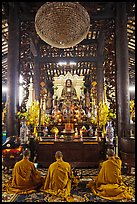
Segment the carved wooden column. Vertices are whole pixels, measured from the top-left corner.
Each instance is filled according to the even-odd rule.
[[[32,53],[34,57],[34,82],[35,98],[36,100],[40,101],[40,70],[39,55],[39,51],[38,42],[35,36],[33,37],[31,37],[30,42],[30,48]]]
[[[10,2],[9,6],[9,10],[8,29],[8,61],[7,80],[7,86],[8,90],[7,95],[7,128],[6,126],[7,132],[7,136],[19,135],[18,134],[18,127],[16,118],[16,114],[18,110],[19,98],[19,53],[19,21],[18,10],[19,10],[18,6],[18,2]]]
[[[51,109],[52,105],[52,97],[50,91],[48,91],[47,98],[47,109]]]
[[[118,130],[118,134],[119,142],[121,137],[128,137],[130,136],[129,132],[130,122],[130,109],[129,103],[130,99],[129,92],[129,69],[128,58],[129,60],[128,53],[128,48],[127,29],[127,21],[126,6],[126,2],[120,2],[116,3],[116,51],[116,61],[117,69],[116,73],[117,83],[117,93],[116,91],[117,97],[117,114]]]
[[[47,94],[47,98],[46,103],[47,101],[46,105],[47,103],[47,108],[49,112],[51,112],[53,108],[53,94],[54,96],[53,82],[50,80],[46,80],[47,90],[48,90]],[[45,78],[47,79],[47,74]]]
[[[103,102],[104,84],[104,70],[103,66],[104,54],[103,56],[104,52],[104,40],[105,36],[103,30],[100,34],[99,32],[98,42],[97,53],[97,103],[100,104],[98,103]]]
[[[39,57],[38,56],[34,56],[34,85],[35,95],[35,99],[39,101],[40,99],[40,70]]]

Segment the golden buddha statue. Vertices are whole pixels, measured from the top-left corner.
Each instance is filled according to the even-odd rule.
[[[73,86],[72,83],[71,79],[67,79],[66,82],[65,86],[62,91],[61,95],[61,99],[72,100],[78,100],[76,90]]]

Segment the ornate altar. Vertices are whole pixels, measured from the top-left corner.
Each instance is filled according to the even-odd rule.
[[[52,112],[50,116],[52,123],[47,124],[47,128],[43,127],[41,134],[38,134],[38,140],[34,140],[35,145],[35,149],[37,156],[37,162],[41,165],[46,167],[54,161],[54,156],[56,151],[58,150],[63,151],[64,159],[68,160],[71,164],[75,165],[78,167],[89,167],[98,166],[100,161],[103,159],[104,153],[104,143],[98,139],[95,134],[90,133],[91,131],[90,127],[91,123],[88,120],[88,115],[85,110],[88,102],[83,90],[84,86],[83,76],[74,75],[72,76],[69,72],[65,76],[61,75],[58,77],[54,77],[54,82],[53,80],[54,88],[53,103],[53,107]],[[44,111],[41,111],[41,115],[44,114]],[[84,100],[85,102],[86,105],[84,105]],[[42,156],[45,155],[45,157]]]
[[[81,102],[84,100],[84,96],[82,90],[84,84],[83,77],[83,76],[74,75],[72,76],[69,72],[64,76],[65,75],[61,75],[58,77],[54,77],[54,90],[55,90],[53,98],[54,100],[54,108],[52,112],[52,117],[57,127],[61,124],[65,126],[64,127],[60,134],[66,135],[68,135],[67,134],[71,136],[75,133],[75,126],[83,122],[86,118],[86,114]]]
[[[44,87],[46,86],[45,82],[41,82],[40,103],[38,110],[37,118],[38,124],[36,124],[33,132],[36,137],[41,141],[45,140],[47,136],[49,140],[54,137],[54,140],[61,138],[65,140],[67,139],[72,141],[77,139],[82,140],[82,136],[92,136],[89,131],[91,123],[88,119],[90,117],[89,114],[91,110],[87,109],[90,105],[90,98],[89,94],[84,94],[84,76],[79,76],[75,74],[73,75],[69,72],[65,75],[61,75],[58,77],[54,77],[53,83],[54,91],[50,104],[51,111],[49,111],[49,107],[47,102],[48,100],[48,90]],[[33,91],[29,92],[29,99],[28,101],[32,100]],[[47,134],[44,133],[45,128],[47,128]],[[59,131],[54,131],[56,129]],[[95,135],[93,133],[93,138]],[[46,119],[48,116],[48,120]]]

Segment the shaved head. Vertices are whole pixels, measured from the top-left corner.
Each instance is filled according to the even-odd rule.
[[[107,155],[110,157],[115,155],[113,154],[115,154],[113,149],[108,149],[107,151]]]
[[[29,149],[25,149],[23,152],[23,156],[25,157],[30,156],[30,150]]]
[[[62,158],[63,156],[62,152],[61,151],[57,151],[55,154],[55,158],[58,159]]]

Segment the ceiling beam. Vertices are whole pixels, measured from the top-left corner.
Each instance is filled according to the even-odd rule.
[[[61,71],[68,71],[75,70],[79,70],[80,73],[80,71],[85,69],[86,70],[91,70],[93,69],[85,66],[86,67],[80,67],[78,68],[70,66],[65,66],[59,67],[55,66],[53,69],[53,67],[44,69],[47,71],[47,70],[51,71],[52,70],[56,70],[57,75],[59,71],[60,75],[61,73]]]
[[[95,14],[93,15],[91,14],[90,18],[91,22],[93,20],[102,20],[109,19],[113,19],[115,18],[115,14],[114,11],[110,11],[112,12],[103,12],[99,14]],[[34,23],[35,19],[35,14],[31,14],[23,15],[25,14],[20,14],[19,19],[20,17],[20,21],[33,21]],[[131,13],[127,13],[128,19],[134,17],[135,15],[135,13],[133,12],[129,12]]]
[[[53,57],[55,58],[51,57],[41,57],[43,58],[39,58],[39,62],[42,63],[57,63],[61,61],[62,62],[67,62],[70,63],[68,62],[73,61],[77,63],[80,62],[96,62],[97,60],[97,58],[95,57]]]
[[[91,2],[88,2],[88,3],[85,7],[85,10],[87,6],[87,10],[90,16],[91,20],[99,20],[106,19],[115,18],[115,11],[113,10],[112,9],[113,6],[115,6],[115,2],[107,2],[105,6],[104,4],[104,10],[102,11],[97,11],[97,13],[95,14],[93,14],[92,10],[90,11],[89,7],[92,7],[92,3],[90,4],[88,4]],[[35,20],[35,16],[37,11],[35,11],[32,13],[30,13],[31,9],[31,4],[26,3],[22,2],[20,2],[19,5],[22,12],[20,13],[20,17],[19,15],[21,21],[33,21]],[[127,11],[127,15],[128,17],[132,17],[135,16],[135,12],[130,9],[128,10]],[[4,9],[7,14],[8,17],[8,8],[7,10],[6,6],[11,6],[12,4],[12,2],[8,2],[8,4],[4,4],[3,2],[3,5],[2,5]],[[86,2],[84,2],[83,7],[85,3]],[[127,7],[129,7],[128,5]]]
[[[90,18],[92,22],[92,20],[97,20],[110,19],[115,17],[113,13],[114,12],[109,12],[108,14],[107,12],[105,13],[98,14],[94,15],[96,14],[92,15],[92,13]],[[23,13],[21,14],[20,15],[20,20],[23,21],[35,21],[35,14],[30,14],[24,15]]]

